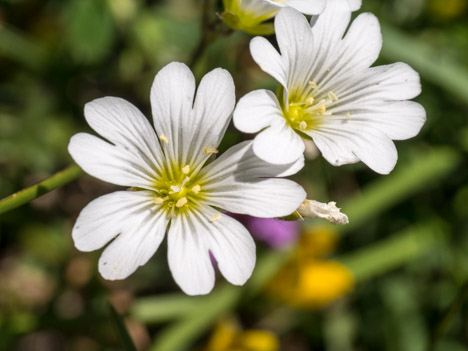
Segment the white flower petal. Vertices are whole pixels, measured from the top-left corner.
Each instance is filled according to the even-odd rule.
[[[104,278],[109,280],[124,279],[134,272],[138,267],[146,263],[156,251],[164,237],[168,221],[163,212],[159,211],[152,201],[150,192],[144,191],[133,192],[129,191],[120,191],[99,197],[86,206],[81,212],[73,228],[72,235],[75,246],[82,251],[92,251],[100,248],[113,239],[112,243],[104,250],[99,262],[99,271]]]
[[[411,101],[389,101],[384,103],[380,102],[370,103],[364,104],[361,109],[358,109],[350,113],[351,117],[347,118],[344,116],[339,117],[335,116],[328,118],[330,120],[335,119],[339,120],[335,123],[340,123],[344,129],[349,128],[348,125],[355,129],[359,129],[363,131],[367,128],[373,128],[379,130],[392,140],[403,140],[411,138],[417,135],[426,121],[426,113],[423,107],[418,103]]]
[[[197,221],[186,213],[185,212],[173,219],[168,234],[168,261],[171,272],[175,281],[186,294],[191,295],[200,295],[209,293],[214,286],[215,280],[214,269],[209,256],[209,248],[208,237],[205,235],[200,235],[200,229]]]
[[[366,103],[373,102],[384,102],[390,100],[402,100],[411,99],[419,95],[421,91],[420,79],[418,73],[412,69],[409,65],[402,63],[395,63],[388,65],[373,67],[366,70],[359,75],[354,76],[353,79],[346,77],[340,83],[336,83],[336,88],[334,91],[340,99],[333,107],[338,111],[343,111],[346,109],[360,109],[364,108]]]
[[[216,148],[221,141],[229,124],[230,120],[235,104],[235,89],[233,80],[229,72],[221,68],[217,68],[205,75],[201,81],[198,87],[192,114],[183,126],[182,134],[183,152],[184,158],[182,163],[186,164],[191,163],[197,164],[210,156],[203,154],[203,148]]]
[[[123,99],[115,97],[104,97],[90,102],[85,105],[84,114],[89,125],[99,134],[117,146],[122,148],[134,154],[136,158],[140,159],[147,164],[149,168],[154,168],[155,165],[161,165],[162,161],[162,152],[154,130],[150,123],[146,118],[134,105]]]
[[[209,248],[218,263],[218,267],[224,277],[231,283],[235,285],[243,285],[250,277],[255,266],[256,256],[255,242],[246,228],[236,220],[211,208],[208,207],[203,209],[204,218],[198,218],[205,228],[206,233],[209,237]]]
[[[284,120],[276,122],[256,136],[254,140],[253,149],[256,155],[267,162],[275,164],[289,164],[300,158],[304,154],[305,146],[300,136],[290,127],[286,124]]]
[[[345,128],[338,119],[331,119],[326,125],[321,126],[319,130],[308,133],[311,136],[324,157],[333,165],[338,166],[345,164],[354,163],[360,160],[376,172],[383,174],[389,174],[395,165],[397,160],[397,152],[394,143],[382,132],[371,127],[362,128],[362,125],[350,123]]]
[[[314,53],[314,40],[310,26],[306,18],[297,11],[291,8],[282,8],[279,12],[275,19],[275,24],[276,36],[283,60],[289,64],[293,63],[293,70],[289,66],[289,71],[286,77],[286,85],[284,86],[289,92],[289,98],[293,100],[294,98],[293,94],[296,87],[301,87],[308,82],[310,74],[309,70],[310,66],[310,61],[303,58],[313,57]]]
[[[124,148],[112,145],[99,138],[89,134],[83,133],[78,133],[72,137],[68,146],[68,150],[75,162],[87,173],[95,177],[104,181],[123,186],[130,186],[151,189],[157,173],[151,166],[131,152]]]
[[[151,103],[154,126],[159,138],[163,140],[167,137],[167,142],[162,144],[165,151],[172,160],[178,160],[179,151],[182,147],[181,133],[188,125],[194,99],[195,89],[195,79],[190,69],[183,63],[174,62],[167,65],[156,74],[151,90]]]
[[[267,0],[271,4],[279,7],[288,6],[295,9],[304,14],[309,15],[316,15],[322,13],[325,7],[325,0],[287,0],[283,1]]]
[[[206,203],[235,213],[247,214],[258,217],[280,217],[288,215],[295,211],[305,198],[305,191],[297,183],[283,179],[263,179],[267,177],[284,176],[300,169],[303,165],[303,157],[298,161],[288,165],[276,165],[270,164],[258,158],[252,150],[252,141],[247,141],[239,144],[229,149],[225,153],[202,170],[201,177],[206,180],[200,184],[207,197]]]
[[[81,251],[93,251],[99,249],[112,239],[122,231],[129,217],[132,217],[146,208],[152,203],[149,199],[149,192],[145,191],[138,192],[126,191],[118,191],[113,193],[102,196],[89,203],[80,213],[73,228],[72,235],[76,248]]]
[[[166,230],[168,221],[162,213],[156,214],[152,212],[147,213],[145,217],[140,217],[137,223],[135,220],[133,227],[127,228],[103,251],[99,261],[99,272],[106,280],[117,280],[124,279],[136,271],[137,268],[147,263],[150,258],[152,257],[159,247],[164,237]]]
[[[348,0],[348,4],[351,11],[356,11],[360,8],[362,4],[362,0]]]
[[[283,120],[281,108],[275,95],[271,91],[265,90],[256,90],[247,94],[239,100],[234,112],[233,118],[234,126],[239,130],[245,133],[255,133],[266,127],[270,126],[274,121]]]
[[[382,46],[382,38],[379,21],[373,14],[365,13],[358,16],[352,23],[345,37],[335,49],[334,62],[329,62],[330,71],[325,75],[323,79],[317,80],[317,84],[326,92],[335,89],[333,85],[336,80],[347,76],[351,72],[358,75],[357,71],[369,68],[377,59],[380,53]]]
[[[281,85],[286,86],[286,71],[287,67],[284,61],[278,52],[268,40],[262,37],[256,37],[251,40],[250,45],[250,50],[252,57],[262,70],[270,75],[278,81]]]

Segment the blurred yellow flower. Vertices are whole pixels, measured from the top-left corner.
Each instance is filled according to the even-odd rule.
[[[428,8],[432,15],[433,16],[440,19],[449,20],[456,18],[463,14],[467,10],[468,0],[430,0],[428,4]]]
[[[207,347],[203,350],[208,351],[275,351],[279,350],[279,341],[276,335],[268,331],[262,330],[249,330],[243,331],[233,318],[227,319],[219,323],[214,330],[210,338]]]
[[[302,308],[319,308],[327,305],[351,291],[354,285],[354,278],[347,267],[338,262],[323,258],[334,250],[337,240],[337,235],[330,229],[326,227],[315,227],[308,230],[301,236],[296,252],[286,265],[281,269],[267,286],[267,292],[274,298],[293,307]]]
[[[299,239],[297,246],[297,254],[300,259],[323,257],[329,255],[334,251],[337,244],[338,237],[334,230],[328,226],[315,226],[313,227],[305,228]]]

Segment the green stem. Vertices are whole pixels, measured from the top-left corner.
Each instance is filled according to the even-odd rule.
[[[449,309],[442,320],[437,327],[432,337],[428,347],[428,351],[435,351],[438,343],[446,333],[456,315],[459,311],[468,295],[468,280],[462,287],[460,291],[451,305]]]
[[[0,215],[27,203],[41,196],[74,180],[84,173],[83,172],[78,165],[72,165],[50,177],[32,186],[22,190],[5,198],[0,201]]]
[[[212,19],[210,15],[214,12],[213,7],[213,0],[203,0],[202,19],[201,33],[199,42],[189,61],[189,67],[193,70],[195,66],[202,57],[204,53],[208,46],[218,38],[223,36],[227,36],[233,32],[231,29],[224,25],[224,23],[218,15]]]

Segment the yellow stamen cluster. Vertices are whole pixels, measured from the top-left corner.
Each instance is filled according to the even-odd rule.
[[[327,109],[340,99],[338,97],[333,91],[329,91],[325,98],[317,100],[316,98],[318,85],[314,82],[309,80],[308,85],[311,90],[307,91],[308,96],[304,99],[304,97],[297,98],[293,96],[289,103],[288,109],[284,111],[284,116],[289,126],[296,130],[303,132],[317,128],[323,119],[323,116],[328,116],[332,113]]]
[[[167,168],[163,176],[155,183],[154,188],[155,194],[154,203],[161,206],[161,208],[171,214],[192,209],[203,199],[202,189],[200,185],[198,184],[200,180],[197,174],[192,174],[192,168],[190,165],[186,165],[180,168],[175,165]]]

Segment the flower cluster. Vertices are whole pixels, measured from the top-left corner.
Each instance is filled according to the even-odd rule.
[[[255,244],[246,227],[225,212],[264,218],[301,218],[305,216],[324,218],[333,223],[345,224],[348,220],[331,201],[328,205],[306,199],[306,193],[299,184],[283,178],[299,172],[304,165],[304,138],[312,139],[325,158],[335,166],[362,161],[378,173],[390,173],[398,157],[392,140],[407,139],[417,134],[425,120],[425,111],[418,103],[407,101],[420,93],[419,75],[403,63],[369,68],[380,52],[382,40],[377,19],[372,14],[362,14],[353,22],[345,35],[352,11],[361,6],[357,0],[327,0],[298,0],[224,0],[233,28],[255,33],[264,20],[274,17],[279,53],[266,38],[256,37],[251,42],[251,54],[260,67],[280,83],[277,95],[267,90],[254,91],[242,97],[235,108],[235,86],[230,74],[219,67],[204,76],[197,89],[192,71],[183,63],[170,63],[155,76],[150,96],[152,109],[153,126],[135,106],[120,98],[106,97],[92,101],[85,106],[85,117],[88,123],[103,139],[83,132],[73,136],[69,145],[69,152],[77,163],[89,174],[104,181],[129,188],[97,198],[83,209],[74,226],[72,234],[76,247],[83,251],[98,250],[106,245],[99,262],[99,270],[104,279],[125,279],[153,256],[167,232],[169,266],[175,280],[185,293],[192,295],[209,293],[214,286],[215,272],[211,256],[226,279],[233,284],[242,286],[251,275],[255,264]],[[254,139],[235,145],[218,157],[218,147],[232,117],[236,128],[247,133],[260,132]],[[309,23],[302,13],[314,15]]]

